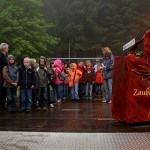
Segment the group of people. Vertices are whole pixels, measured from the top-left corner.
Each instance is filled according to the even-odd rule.
[[[112,51],[107,47],[103,48],[102,51],[104,57],[102,62],[97,63],[93,66],[90,60],[86,60],[84,65],[84,61],[78,61],[77,63],[73,63],[69,64],[66,62],[63,63],[60,59],[52,60],[41,55],[37,63],[36,59],[32,59],[27,56],[23,57],[20,65],[17,68],[15,61],[15,57],[10,54],[8,55],[8,43],[1,43],[0,46],[0,109],[4,109],[6,100],[7,98],[7,108],[9,112],[14,112],[17,110],[16,106],[17,88],[20,92],[20,111],[22,112],[27,111],[25,112],[30,112],[32,108],[36,108],[39,111],[44,110],[42,111],[47,111],[48,107],[49,106],[54,108],[53,101],[60,102],[68,98],[75,101],[82,99],[88,100],[92,100],[93,93],[93,84],[96,94],[102,94],[102,86],[104,82],[105,90],[105,100],[102,102],[111,103],[112,84],[112,80],[113,58]]]

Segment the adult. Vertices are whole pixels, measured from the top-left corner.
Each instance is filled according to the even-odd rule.
[[[103,57],[104,55],[103,62],[103,75],[104,79],[105,91],[106,92],[105,95],[105,100],[102,102],[111,103],[112,89],[112,71],[113,67],[114,59],[112,52],[109,47],[106,47],[102,49]]]
[[[6,97],[6,92],[4,86],[3,88],[3,83],[4,81],[2,71],[5,65],[6,66],[7,65],[7,61],[8,49],[8,44],[6,43],[1,43],[0,46],[0,109],[4,109],[5,105]]]

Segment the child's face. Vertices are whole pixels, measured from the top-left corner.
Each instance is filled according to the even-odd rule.
[[[74,70],[74,66],[72,65],[70,65],[70,69]]]
[[[89,67],[91,66],[91,62],[90,61],[86,61],[86,66]]]
[[[45,64],[45,60],[44,59],[40,59],[40,65],[44,65]]]
[[[14,58],[10,58],[9,62],[10,64],[14,64]]]
[[[78,65],[79,67],[83,67],[83,62],[79,62]]]
[[[46,65],[49,66],[50,66],[50,61],[46,61]]]
[[[24,58],[24,64],[25,68],[29,68],[30,66],[30,59],[26,58],[25,60]]]

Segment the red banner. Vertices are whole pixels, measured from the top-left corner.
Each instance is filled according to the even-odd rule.
[[[115,57],[113,73],[113,81],[112,102],[112,117],[123,122],[129,123],[129,124],[133,123],[144,122],[150,122],[150,64],[146,62],[148,61],[146,59],[142,58],[135,57],[134,55],[129,55],[125,57]]]

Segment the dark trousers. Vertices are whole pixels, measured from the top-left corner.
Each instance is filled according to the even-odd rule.
[[[47,97],[48,91],[47,87],[39,87],[38,90],[38,95],[39,105],[42,109],[42,107],[46,107],[47,105]]]
[[[6,97],[6,90],[4,86],[3,88],[3,78],[1,73],[0,75],[0,109],[3,109],[5,107]]]

